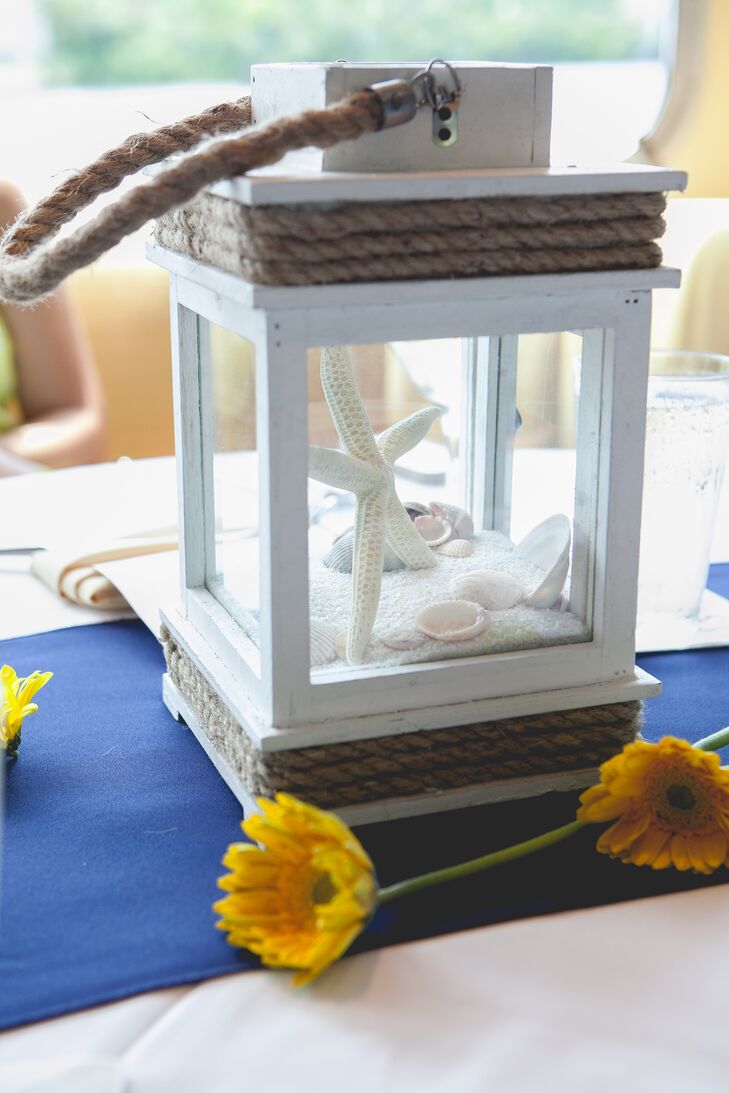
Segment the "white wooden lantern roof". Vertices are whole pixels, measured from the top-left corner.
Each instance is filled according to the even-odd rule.
[[[686,172],[645,164],[620,164],[604,167],[583,168],[572,165],[544,167],[462,169],[389,172],[351,172],[321,171],[315,154],[306,152],[290,154],[273,166],[252,171],[242,177],[214,184],[210,192],[246,205],[310,204],[373,201],[461,200],[473,198],[547,197],[636,192],[684,191],[688,178]]]
[[[209,186],[209,192],[247,206],[311,204],[325,205],[364,201],[464,200],[469,198],[546,197],[635,192],[643,193],[685,190],[687,172],[640,164],[620,164],[606,168],[548,167],[542,168],[388,172],[372,173],[322,171],[310,153],[290,154],[277,165]],[[545,292],[570,292],[606,288],[644,289],[679,286],[680,272],[665,266],[653,269],[395,282],[398,300],[404,302],[478,299],[516,293],[539,295]],[[279,287],[249,283],[241,278],[198,263],[151,243],[147,252],[150,259],[174,273],[224,293],[226,297],[250,308],[316,307],[390,302],[395,290],[393,282]]]

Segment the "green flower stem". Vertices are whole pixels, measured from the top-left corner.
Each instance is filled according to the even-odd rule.
[[[429,887],[484,871],[498,865],[519,859],[569,838],[584,826],[581,821],[574,821],[536,837],[475,859],[450,867],[417,876],[394,884],[379,891],[379,902],[384,903]]]
[[[729,745],[729,725],[713,734],[700,740],[694,744],[695,748],[708,751],[715,751]]]

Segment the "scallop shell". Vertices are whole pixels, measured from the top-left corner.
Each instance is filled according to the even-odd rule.
[[[348,630],[337,632],[334,642],[336,654],[342,659],[347,659]]]
[[[415,526],[425,540],[433,548],[440,546],[450,538],[453,530],[450,521],[436,516],[428,515],[420,515],[415,518],[414,522]]]
[[[467,539],[451,539],[442,544],[438,549],[437,553],[459,558],[470,556],[473,552],[473,546]]]
[[[353,541],[351,530],[337,539],[322,560],[323,565],[338,572],[348,573],[352,573],[353,555]]]
[[[433,604],[423,609],[417,616],[416,623],[420,630],[428,636],[437,640],[452,642],[464,641],[479,635],[491,625],[491,618],[480,604],[463,600],[450,600]]]
[[[312,618],[310,622],[310,644],[311,666],[318,666],[328,663],[335,659],[336,653],[335,641],[337,636],[337,631],[331,624],[322,619]]]
[[[515,548],[515,554],[527,559],[545,571],[544,578],[525,600],[526,605],[538,608],[551,608],[559,602],[569,570],[569,557],[571,541],[571,527],[569,519],[563,513],[550,517],[535,527]]]
[[[455,577],[449,584],[449,589],[454,598],[468,600],[479,604],[485,608],[493,610],[504,610],[514,606],[524,598],[525,591],[520,582],[506,574],[491,570],[476,570]]]
[[[469,539],[474,533],[474,526],[472,518],[464,509],[448,503],[435,501],[430,503],[430,509],[433,515],[449,521],[456,536],[460,538]]]
[[[389,648],[395,650],[408,650],[416,648],[425,642],[425,636],[421,631],[403,629],[390,632],[381,636],[382,643]]]
[[[328,568],[343,573],[351,573],[353,565],[354,539],[354,529],[349,529],[336,540],[326,555],[322,558],[322,563]],[[404,564],[397,554],[385,543],[383,571],[388,572],[405,568]]]

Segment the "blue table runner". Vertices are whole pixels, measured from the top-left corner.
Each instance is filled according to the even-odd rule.
[[[240,807],[191,734],[173,720],[161,702],[162,653],[156,641],[139,622],[120,622],[41,634],[0,643],[0,659],[25,674],[36,668],[54,671],[55,679],[40,695],[41,712],[26,724],[20,759],[8,775],[0,953],[0,1027],[5,1028],[138,993],[256,967],[256,959],[232,950],[213,927],[220,859],[228,843],[239,838]],[[707,879],[626,867],[594,853],[595,829],[587,829],[572,840],[530,859],[382,907],[353,952],[491,923],[721,883],[729,877],[725,869]],[[486,852],[574,818],[575,794],[555,794],[529,802],[513,802],[365,827],[358,834],[375,861],[382,884]],[[640,664],[664,681],[664,695],[646,704],[646,736],[657,739],[668,731],[695,740],[729,722],[729,649],[642,656]],[[713,568],[711,587],[729,597],[729,565]]]

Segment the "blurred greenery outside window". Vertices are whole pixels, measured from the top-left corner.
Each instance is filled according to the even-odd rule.
[[[336,0],[41,0],[0,0],[0,93],[4,107],[0,173],[14,179],[34,202],[70,170],[82,166],[132,132],[167,122],[245,92],[252,62],[297,60],[427,60],[435,56],[458,59],[554,64],[555,71],[551,162],[604,166],[630,156],[658,116],[667,88],[678,0],[448,0],[420,0],[416,6],[395,0],[362,0],[356,5]]]
[[[354,6],[331,0],[310,0],[300,5],[287,0],[133,0],[97,4],[86,0],[38,0],[37,12],[46,25],[46,75],[50,83],[102,86],[163,82],[232,80],[246,82],[250,64],[262,60],[313,60],[344,57],[351,61],[378,58],[417,60],[438,54],[450,58],[482,58],[496,61],[535,62],[635,60],[657,56],[661,3],[634,0],[463,0],[420,0],[417,5],[394,4],[389,0],[366,0]]]

